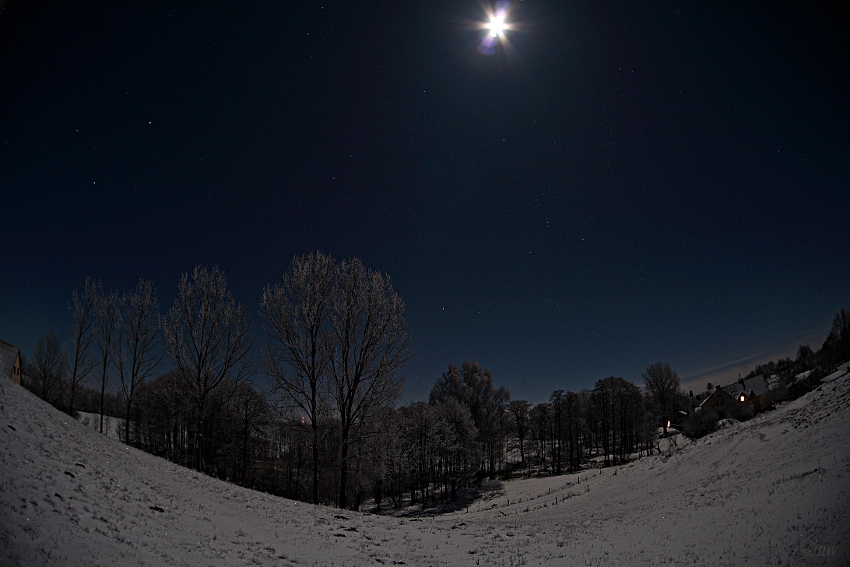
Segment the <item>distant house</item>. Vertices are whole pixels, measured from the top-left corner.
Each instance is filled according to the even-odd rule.
[[[716,387],[710,396],[701,402],[698,409],[702,411],[714,407],[720,407],[724,406],[732,401],[732,397],[723,387]]]
[[[0,379],[10,379],[19,384],[21,383],[21,362],[20,349],[1,340],[0,341]]]
[[[758,413],[773,408],[773,398],[767,387],[767,381],[761,376],[755,376],[745,379],[741,379],[729,385],[716,387],[712,393],[703,400],[698,409],[702,410],[710,408],[723,408],[733,403],[752,405],[753,413]]]
[[[767,381],[763,376],[759,375],[745,379],[741,379],[737,382],[729,386],[724,387],[730,394],[734,400],[743,403],[752,403],[755,414],[773,408],[773,403],[772,396],[768,394]]]

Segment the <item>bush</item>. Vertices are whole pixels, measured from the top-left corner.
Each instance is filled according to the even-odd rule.
[[[733,401],[724,407],[724,412],[725,416],[732,418],[740,422],[748,420],[754,416],[754,405],[750,402],[739,402]]]
[[[697,439],[704,436],[714,430],[720,418],[718,412],[713,408],[709,408],[691,414],[687,416],[682,425],[682,430],[683,434],[692,439]]]
[[[815,369],[809,376],[794,383],[788,389],[788,398],[792,400],[800,397],[814,390],[822,383],[822,378],[827,374],[819,369]]]

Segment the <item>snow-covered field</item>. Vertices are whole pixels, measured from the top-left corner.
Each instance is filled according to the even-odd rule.
[[[363,514],[287,501],[220,482],[127,447],[63,415],[11,382],[0,382],[0,565],[375,565],[849,565],[850,556],[850,375],[841,371],[819,390],[745,423],[732,425],[696,442],[669,444],[666,453],[612,469],[493,485],[493,491],[466,510],[435,517],[403,518]]]

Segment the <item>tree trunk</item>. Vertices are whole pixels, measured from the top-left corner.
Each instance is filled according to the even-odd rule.
[[[314,427],[313,444],[313,504],[319,504],[319,455],[318,432]]]
[[[105,397],[106,383],[108,363],[108,357],[105,356],[103,359],[102,376],[99,405],[99,414],[100,419],[99,428],[100,433],[103,434]]]
[[[241,485],[246,487],[248,452],[249,432],[248,403],[246,399],[245,408],[245,415],[243,425],[242,451],[241,460],[242,460],[241,467]]]
[[[124,438],[125,436],[124,442],[129,445],[130,444],[130,424],[131,406],[130,399],[128,396],[128,401],[126,405],[125,418],[125,433]]]
[[[347,432],[343,432],[341,445],[340,476],[339,509],[345,509],[347,506],[347,490],[348,468],[348,436]]]

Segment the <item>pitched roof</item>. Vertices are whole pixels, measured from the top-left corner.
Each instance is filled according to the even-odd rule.
[[[20,352],[19,348],[0,340],[0,378],[7,379],[11,379],[15,361]]]
[[[700,408],[706,405],[710,406],[717,402],[719,398],[723,398],[721,403],[725,403],[731,396],[726,389],[718,386],[707,398],[700,403]],[[708,403],[710,399],[712,403]]]
[[[737,397],[742,392],[748,396],[759,396],[763,394],[767,391],[767,385],[765,379],[760,375],[736,381],[722,388],[733,397]]]

